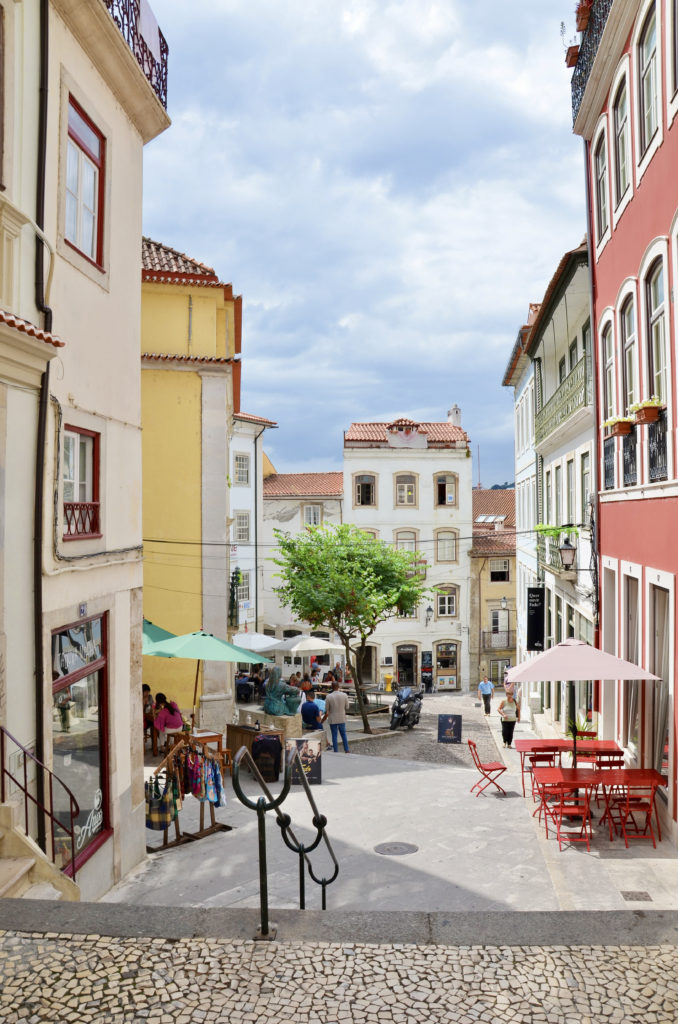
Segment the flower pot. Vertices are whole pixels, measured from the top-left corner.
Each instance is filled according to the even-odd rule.
[[[573,45],[568,48],[566,54],[566,67],[572,68],[576,66],[578,58],[579,52],[579,45]]]
[[[645,406],[635,411],[635,422],[640,425],[653,423],[658,421],[661,407],[657,406]]]
[[[629,435],[631,433],[633,424],[629,421],[620,421],[608,427],[608,436],[614,437],[616,436],[620,437]]]
[[[587,28],[591,11],[589,6],[585,5],[582,5],[577,8],[576,15],[576,30],[583,33]]]

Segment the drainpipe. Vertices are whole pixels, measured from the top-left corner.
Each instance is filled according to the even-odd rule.
[[[44,735],[44,677],[42,564],[44,497],[44,472],[49,394],[49,361],[42,376],[37,429],[34,514],[33,572],[34,596],[34,630],[36,757],[42,764],[45,760]],[[46,161],[48,99],[49,45],[49,0],[40,0],[40,56],[36,199],[36,223],[41,232],[44,228],[45,213]],[[45,300],[43,240],[36,234],[35,267],[35,304],[43,316],[44,331],[52,331],[52,311]],[[36,784],[38,844],[46,852],[45,801],[44,776],[38,771]]]

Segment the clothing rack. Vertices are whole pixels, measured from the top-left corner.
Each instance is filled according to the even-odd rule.
[[[169,841],[169,830],[171,825],[164,829],[162,846],[146,846],[147,853],[153,853],[172,848],[190,842],[194,842],[217,832],[233,830],[231,826],[216,821],[214,804],[205,800],[200,800],[200,810],[199,829],[195,832],[182,832],[179,823],[179,810],[174,818],[175,838]],[[177,741],[170,752],[153,771],[154,778],[163,770],[168,773],[168,777],[176,774],[174,761],[181,748],[187,748],[198,756],[207,759],[213,760],[220,764],[223,779],[223,759],[216,756],[206,749],[206,745],[182,735]],[[205,825],[205,803],[209,803],[210,819],[209,825]]]

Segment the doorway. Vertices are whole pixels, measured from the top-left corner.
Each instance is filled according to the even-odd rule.
[[[397,678],[399,687],[406,686],[415,686],[416,680],[416,658],[417,648],[413,645],[404,645],[397,648]]]

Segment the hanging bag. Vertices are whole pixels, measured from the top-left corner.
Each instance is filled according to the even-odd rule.
[[[151,830],[162,831],[168,828],[175,817],[177,812],[173,794],[171,777],[167,774],[164,791],[160,792],[160,784],[157,777],[145,783],[145,805],[146,827]]]

